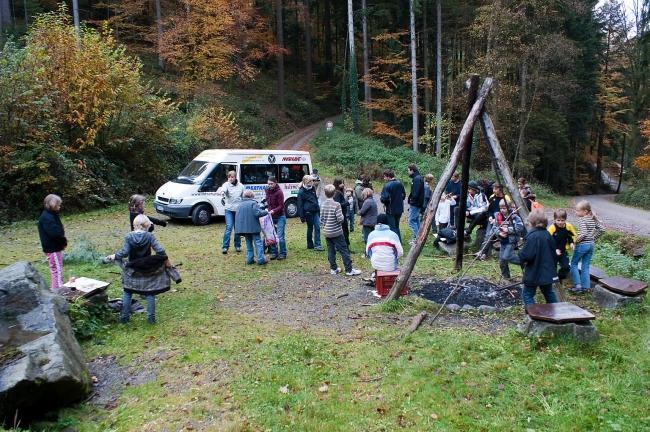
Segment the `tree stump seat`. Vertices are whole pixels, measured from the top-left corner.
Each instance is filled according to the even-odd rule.
[[[604,270],[594,266],[590,266],[589,272],[590,276],[590,279],[595,282],[599,282],[600,280],[608,277],[607,273]]]
[[[637,296],[643,294],[647,288],[648,284],[642,281],[617,276],[600,279],[599,283],[602,287],[619,294],[627,296]]]
[[[595,316],[590,312],[571,303],[565,302],[559,302],[561,303],[538,304],[528,305],[527,310],[530,319],[555,323],[563,323],[589,321],[595,319]]]

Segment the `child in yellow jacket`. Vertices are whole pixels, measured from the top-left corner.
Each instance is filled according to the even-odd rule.
[[[577,233],[574,227],[566,221],[567,217],[567,214],[565,210],[559,209],[554,212],[554,223],[548,227],[548,231],[554,239],[555,245],[555,254],[556,262],[559,266],[558,275],[561,280],[566,279],[569,273],[570,269],[568,254],[570,249],[574,247]]]

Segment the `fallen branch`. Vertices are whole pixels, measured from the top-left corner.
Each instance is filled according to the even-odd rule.
[[[428,315],[425,311],[421,312],[413,318],[411,324],[407,330],[405,336],[410,334],[416,331],[421,324],[422,322]]]

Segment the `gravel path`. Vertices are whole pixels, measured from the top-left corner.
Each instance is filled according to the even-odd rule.
[[[613,202],[615,194],[608,194],[606,195],[597,195],[579,196],[574,198],[574,203],[584,199],[590,202],[594,213],[600,218],[606,228],[627,233],[646,237],[650,237],[650,211],[618,204]],[[569,220],[575,219],[574,211],[569,210]]]
[[[335,116],[320,121],[304,128],[298,130],[282,138],[279,142],[274,145],[274,148],[278,150],[308,150],[309,143],[317,133],[321,127],[323,127],[328,120],[335,121],[339,116]]]

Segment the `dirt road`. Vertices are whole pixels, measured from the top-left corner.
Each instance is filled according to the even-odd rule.
[[[618,204],[613,202],[615,194],[609,194],[607,195],[597,195],[579,196],[574,199],[575,202],[585,199],[591,203],[593,212],[597,215],[606,227],[605,228],[646,237],[650,237],[650,211]],[[576,218],[571,210],[569,211],[570,215],[569,220]]]
[[[335,121],[339,116],[334,116],[320,121],[304,128],[298,130],[282,138],[279,142],[274,145],[274,148],[280,150],[308,150],[309,143],[317,133],[320,128],[324,126],[327,121]]]

